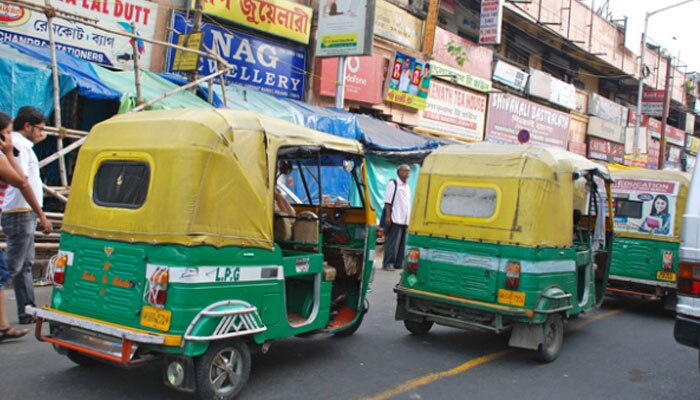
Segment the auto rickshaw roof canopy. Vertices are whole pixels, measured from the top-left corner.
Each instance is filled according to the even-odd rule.
[[[206,109],[186,109],[182,110],[150,111],[118,116],[97,125],[91,131],[79,154],[72,183],[72,190],[64,218],[64,232],[99,238],[137,242],[193,245],[273,247],[273,197],[278,149],[285,147],[303,147],[330,153],[363,154],[360,142],[330,135],[250,111]],[[147,163],[151,171],[146,200],[137,208],[110,207],[98,205],[93,198],[95,176],[102,162],[114,160]]]
[[[623,166],[611,165],[610,169],[610,173],[613,179],[617,180],[630,179],[651,180],[658,181],[673,182],[679,185],[676,197],[675,211],[672,236],[660,235],[655,235],[650,233],[616,230],[616,235],[636,238],[647,239],[651,236],[660,240],[666,240],[679,241],[680,239],[682,222],[685,211],[689,188],[691,180],[691,175],[684,172],[673,170],[656,170],[629,168]],[[613,185],[613,195],[616,189]]]
[[[570,247],[572,242],[574,208],[585,212],[587,191],[584,179],[577,179],[587,172],[594,172],[607,180],[607,168],[575,154],[561,150],[525,145],[508,145],[488,143],[443,146],[426,158],[418,181],[409,229],[414,234],[439,236],[470,240],[479,240],[533,247]]]

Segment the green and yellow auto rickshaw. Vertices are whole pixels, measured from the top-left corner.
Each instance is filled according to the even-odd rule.
[[[562,346],[564,321],[594,307],[602,301],[607,281],[612,221],[605,218],[605,202],[610,202],[607,168],[565,151],[531,146],[479,143],[442,147],[426,158],[419,176],[411,216],[407,241],[407,255],[401,279],[395,288],[397,295],[396,316],[412,334],[426,334],[434,323],[464,329],[475,328],[498,332],[512,329],[509,346],[535,350],[540,361],[549,362],[556,358]]]
[[[368,200],[362,144],[254,113],[229,110],[175,110],[145,112],[116,117],[95,126],[79,153],[63,227],[59,254],[51,259],[49,276],[55,285],[50,306],[29,309],[37,318],[37,336],[80,365],[100,360],[129,367],[163,359],[165,383],[180,390],[196,391],[200,398],[234,398],[245,385],[251,368],[250,349],[260,348],[265,353],[273,339],[316,333],[349,335],[357,330],[369,305],[365,299],[371,275],[376,218]],[[323,191],[328,175],[348,177],[347,195],[328,198]],[[50,334],[42,334],[42,324],[49,322]]]
[[[659,171],[611,167],[610,173],[615,182],[612,187],[613,198],[615,234],[613,240],[613,254],[607,290],[615,294],[632,295],[655,299],[664,299],[667,308],[674,309],[675,303],[681,226],[691,177],[683,172],[668,170]]]

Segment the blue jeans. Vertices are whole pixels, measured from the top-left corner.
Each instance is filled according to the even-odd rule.
[[[6,260],[2,251],[0,251],[0,290],[4,289],[8,281],[10,274],[8,266]]]
[[[35,258],[34,240],[37,223],[37,214],[31,212],[3,213],[0,219],[0,224],[6,236],[7,245],[6,254],[7,263],[13,283],[17,303],[18,317],[20,319],[31,317],[23,311],[26,305],[35,306],[35,300],[32,275],[32,268]]]
[[[401,225],[392,223],[387,233],[384,248],[383,268],[388,269],[392,267],[398,268],[402,268],[406,244],[406,239],[407,225]]]

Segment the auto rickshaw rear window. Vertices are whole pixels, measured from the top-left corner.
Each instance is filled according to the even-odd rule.
[[[446,186],[441,193],[440,204],[440,212],[444,215],[475,218],[489,218],[493,216],[496,210],[498,193],[495,189],[482,187],[456,186]]]
[[[108,207],[112,207],[129,208],[133,209],[141,207],[145,201],[148,191],[150,176],[150,169],[148,164],[144,162],[128,161],[106,161],[101,164],[94,179],[93,194],[93,201],[98,205]]]

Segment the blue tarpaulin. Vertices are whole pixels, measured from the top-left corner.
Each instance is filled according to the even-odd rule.
[[[121,98],[121,93],[103,83],[95,71],[91,63],[77,58],[67,53],[56,50],[57,65],[61,72],[72,77],[77,85],[78,89],[78,94],[86,98],[97,100],[116,100]],[[18,43],[10,43],[11,46],[21,52],[45,63],[51,64],[50,48],[46,47],[40,47]]]
[[[439,142],[422,135],[411,132],[405,131],[390,125],[384,121],[365,115],[357,115],[357,117],[362,134],[362,142],[368,150],[398,152],[404,152],[429,151],[439,147]]]
[[[289,104],[301,113],[305,117],[302,125],[316,130],[334,135],[357,140],[361,140],[362,134],[357,120],[356,115],[344,110],[333,108],[318,106],[295,100],[284,98],[279,99]]]
[[[3,79],[0,89],[0,110],[14,117],[20,108],[26,105],[31,105],[46,115],[50,115],[54,110],[52,72],[49,65],[17,51],[4,44],[0,44],[0,75]],[[76,80],[62,72],[59,76],[60,96],[64,95],[76,87]]]

